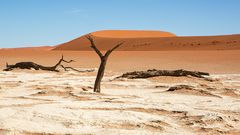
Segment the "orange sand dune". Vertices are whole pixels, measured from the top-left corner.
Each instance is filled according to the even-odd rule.
[[[161,31],[148,31],[140,30],[142,31],[138,30],[105,30],[103,31],[99,31],[91,33],[94,36],[98,37],[115,38],[146,38],[151,37],[149,38],[156,37],[172,37],[177,36],[173,34],[173,33]]]
[[[109,60],[107,68],[112,71],[122,71],[144,70],[153,68],[160,69],[177,69],[198,70],[213,73],[240,73],[240,35],[210,36],[186,37],[177,37],[173,36],[169,37],[151,37],[151,39],[147,33],[144,38],[142,33],[146,33],[146,31],[142,32],[138,35],[130,35],[133,33],[138,33],[138,31],[129,32],[129,38],[124,37],[127,35],[119,36],[117,31],[113,31],[114,35],[112,37],[102,37],[104,36],[108,36],[109,31],[102,31],[98,32],[94,32],[92,35],[95,40],[98,47],[102,50],[107,50],[117,43],[125,40],[125,44],[112,54]],[[70,64],[74,67],[85,68],[91,68],[98,67],[99,59],[95,52],[90,48],[88,40],[83,36],[68,42],[55,47],[57,48],[51,47],[17,48],[13,49],[0,49],[0,68],[4,68],[6,62],[12,64],[21,61],[33,61],[40,64],[47,65],[55,65],[63,53],[67,60],[68,59],[75,59],[77,62]],[[120,34],[126,33],[129,31],[121,31]],[[118,39],[114,36],[118,35]],[[52,50],[58,50],[56,51],[50,51]],[[65,51],[70,50],[72,51]]]
[[[16,51],[23,50],[21,51],[27,50],[25,51],[34,50],[47,50],[45,51],[49,50],[49,51],[55,48],[54,46],[39,46],[35,47],[29,47],[15,48],[3,48],[1,49],[0,47],[0,50],[7,50]]]
[[[240,73],[240,50],[213,50],[205,51],[200,51],[119,51],[113,52],[109,58],[107,66],[107,70],[110,71],[124,72],[138,70],[145,70],[154,68],[159,69],[178,69],[195,70],[204,71],[212,73]],[[26,50],[0,50],[0,70],[5,68],[6,62],[13,64],[17,62],[24,61],[32,61],[42,65],[51,66],[55,65],[60,58],[63,53],[65,59],[68,60],[72,59],[76,61],[70,64],[65,64],[78,68],[97,68],[99,65],[99,58],[94,51],[57,51],[35,50],[30,49]]]
[[[240,35],[231,35],[213,36],[209,36],[177,37],[173,34],[167,32],[149,31],[99,31],[91,33],[92,37],[94,38],[97,45],[101,50],[107,50],[115,45],[120,42],[125,42],[123,46],[122,46],[117,50],[124,51],[151,51],[174,50],[233,50],[240,49]],[[87,50],[92,50],[89,46],[89,41],[83,36],[63,44],[58,45],[54,50],[72,50],[77,51],[82,50],[86,51]]]

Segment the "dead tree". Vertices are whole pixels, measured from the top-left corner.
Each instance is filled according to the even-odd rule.
[[[101,81],[104,75],[106,65],[107,61],[108,58],[111,53],[116,49],[121,46],[124,42],[122,42],[116,45],[116,46],[109,50],[103,55],[98,48],[97,48],[93,39],[90,35],[87,35],[86,38],[90,41],[91,45],[91,47],[98,55],[101,61],[98,71],[94,86],[94,92],[99,92],[100,94],[101,88]]]
[[[48,67],[49,66],[44,66],[37,64],[33,62],[19,62],[13,65],[8,65],[8,63],[6,63],[6,69],[3,70],[6,71],[10,71],[16,68],[25,69],[30,69],[41,70],[45,70],[50,71],[59,72],[59,70],[57,70],[58,66],[62,66],[62,67],[64,66],[60,64],[63,62],[68,63],[74,62],[74,60],[67,61],[65,60],[64,59],[62,54],[62,57],[58,62],[56,65]]]
[[[137,71],[124,73],[124,74],[116,78],[116,79],[119,78],[137,79],[140,78],[147,78],[161,76],[173,76],[177,77],[186,76],[191,76],[199,78],[206,78],[203,76],[209,76],[209,73],[205,72],[193,71],[189,71],[181,69],[179,70],[161,70],[151,69],[153,70],[141,71]]]

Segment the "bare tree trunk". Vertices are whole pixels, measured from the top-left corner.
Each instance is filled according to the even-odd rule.
[[[89,34],[88,36],[85,37],[90,41],[91,44],[91,48],[95,49],[94,50],[98,55],[101,61],[98,71],[94,86],[94,92],[96,92],[100,93],[101,91],[101,82],[104,75],[106,65],[108,57],[112,52],[123,44],[123,42],[118,44],[114,47],[106,52],[104,56],[96,46],[93,39]]]
[[[94,88],[94,92],[99,92],[100,94],[101,86],[101,82],[104,75],[104,73],[106,65],[107,59],[103,58],[101,59],[101,63],[98,70],[97,76],[95,82]]]

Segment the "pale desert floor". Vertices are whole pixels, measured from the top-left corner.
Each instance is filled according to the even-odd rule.
[[[216,80],[212,82],[191,77],[158,77],[147,79],[138,79],[134,80],[122,79],[114,80],[114,78],[122,73],[106,71],[106,75],[102,83],[102,94],[93,93],[92,88],[95,78],[96,71],[92,73],[62,72],[58,73],[38,71],[18,71],[5,72],[1,71],[0,76],[0,134],[69,134],[168,134],[230,134],[240,134],[240,74],[214,74],[210,77]],[[167,91],[169,87],[182,84],[193,86],[193,89],[182,89],[175,91]]]

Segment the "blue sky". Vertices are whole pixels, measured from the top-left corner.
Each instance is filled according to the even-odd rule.
[[[172,32],[180,36],[205,35],[238,34],[240,34],[240,0],[0,0],[0,48],[47,45],[56,45],[73,39],[90,32],[99,30],[116,29],[145,30],[160,30]]]

